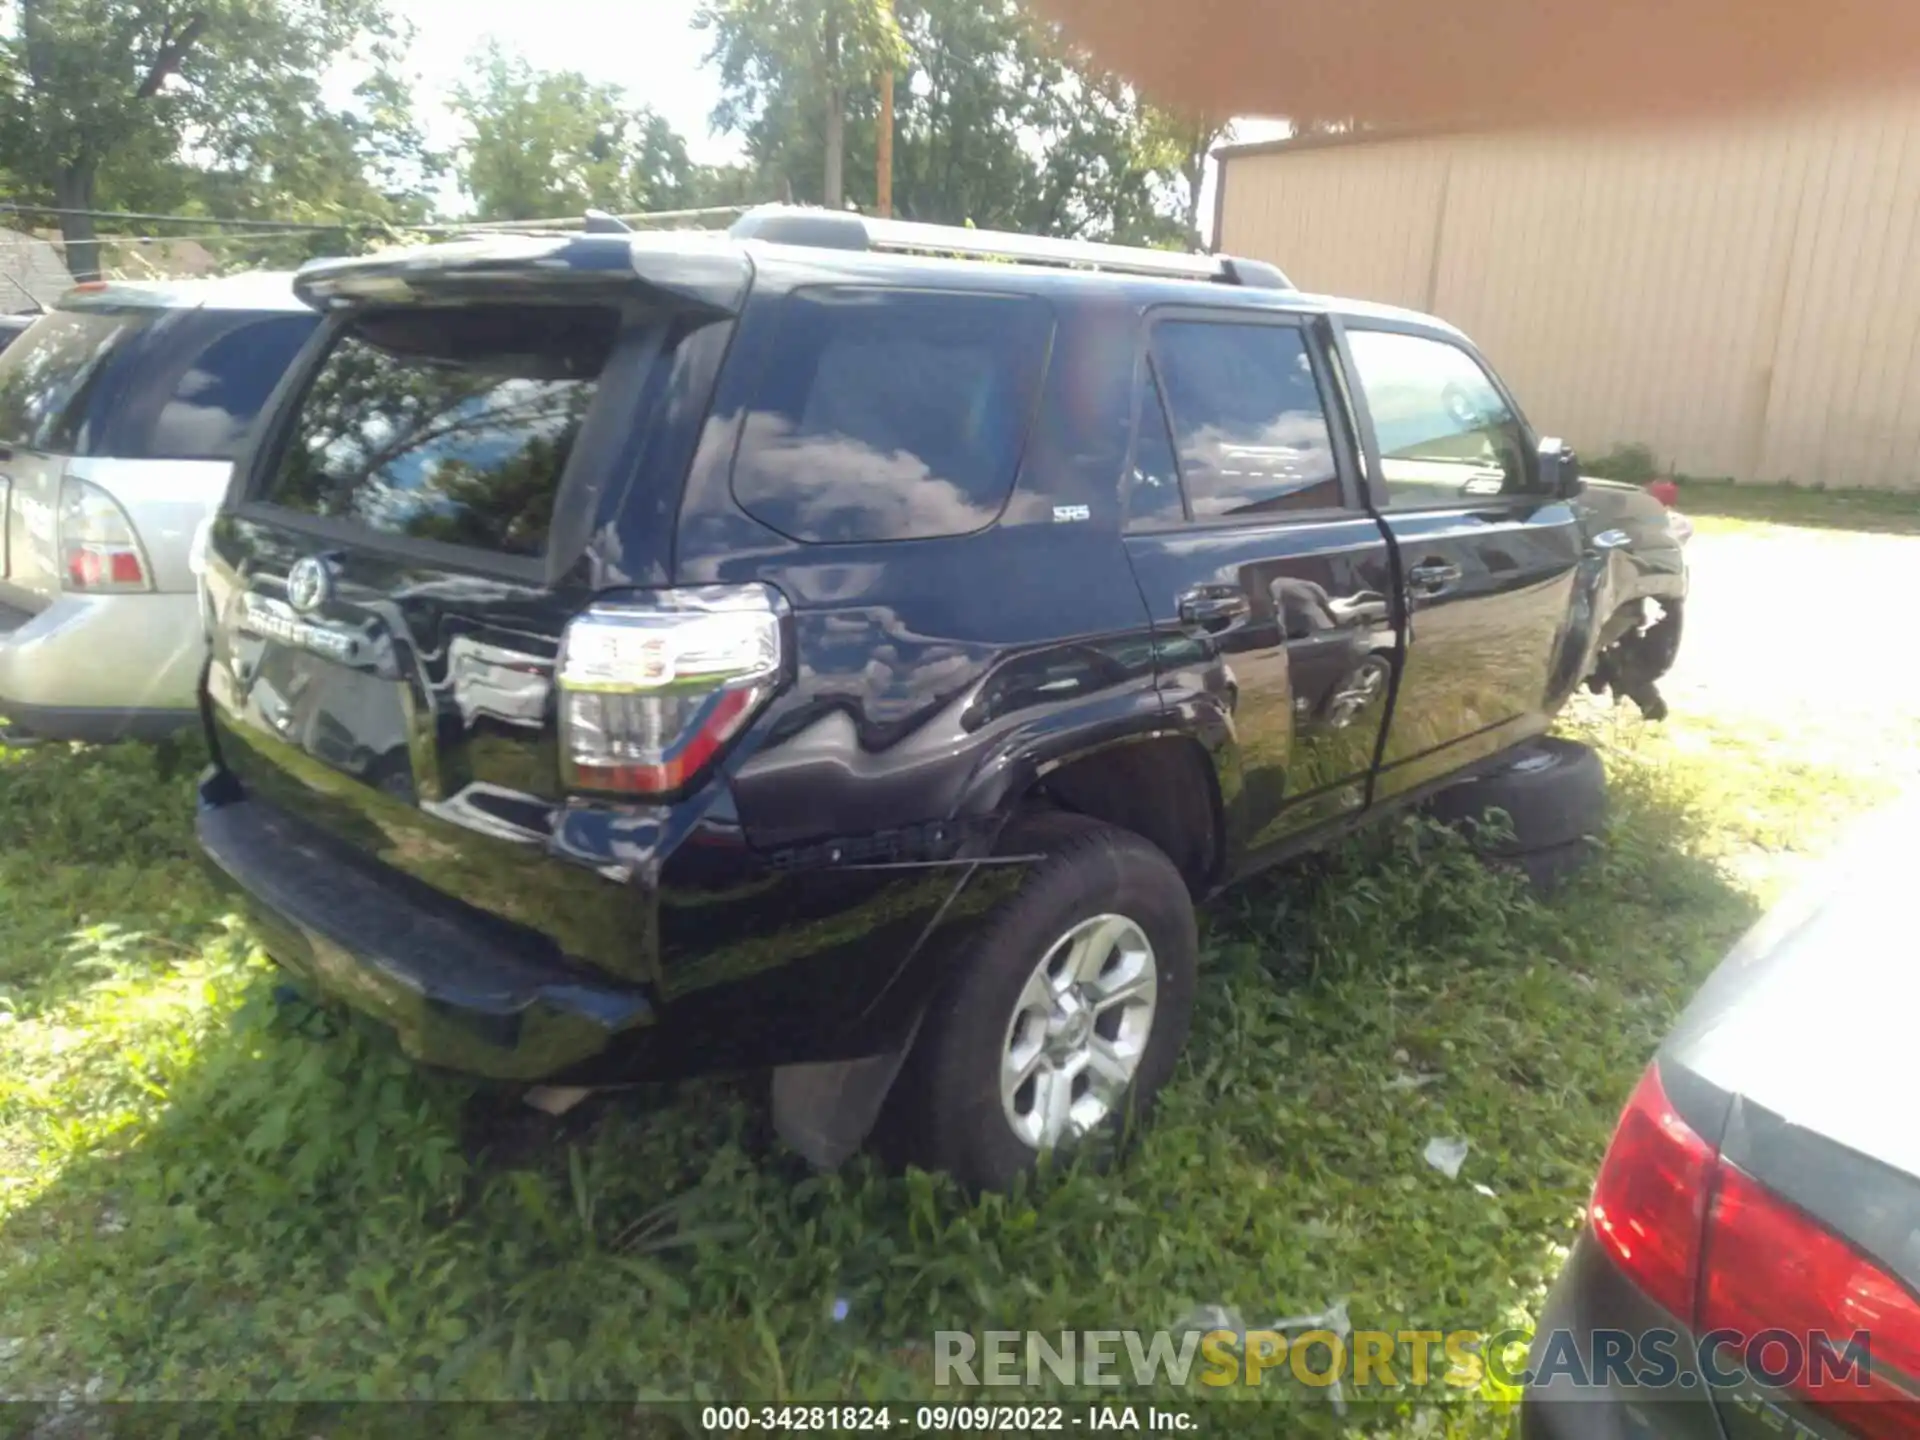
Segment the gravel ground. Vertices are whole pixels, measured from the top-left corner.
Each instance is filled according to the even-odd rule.
[[[1675,711],[1762,721],[1824,745],[1857,739],[1883,744],[1903,732],[1913,760],[1920,762],[1920,652],[1913,635],[1915,580],[1920,578],[1920,537],[1746,525],[1721,529],[1704,527],[1689,545],[1693,579],[1681,655],[1662,689]]]
[[[1692,581],[1680,659],[1661,687],[1672,711],[1662,736],[1675,759],[1735,745],[1771,762],[1774,772],[1759,784],[1794,785],[1811,771],[1851,790],[1833,795],[1836,815],[1920,785],[1920,655],[1910,630],[1910,577],[1920,577],[1920,536],[1707,521],[1689,545]],[[1729,848],[1720,862],[1758,895],[1775,898],[1796,883],[1808,862],[1832,837],[1818,825]],[[1739,797],[1726,796],[1718,802],[1737,811]],[[1754,798],[1756,814],[1767,809],[1763,798]]]

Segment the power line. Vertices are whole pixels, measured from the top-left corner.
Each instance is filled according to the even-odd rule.
[[[13,213],[156,223],[208,225],[287,232],[343,231],[366,228],[384,228],[388,222],[370,220],[346,224],[318,225],[296,222],[232,219],[210,216],[100,210],[80,208],[45,206],[8,201],[0,203],[0,211]]]
[[[303,234],[336,233],[335,227],[314,227],[307,231],[284,230],[254,234],[234,234],[221,232],[192,235],[167,234],[153,235],[102,234],[94,237],[92,242],[100,245],[209,243],[221,241],[234,242],[263,243],[278,238],[299,239]]]
[[[47,206],[0,201],[0,213],[86,218],[144,223],[188,224],[287,234],[343,233],[360,230],[450,234],[489,231],[579,228],[585,217],[576,215],[546,219],[427,222],[390,221],[370,218],[335,224],[260,220]],[[626,222],[657,223],[742,214],[752,205],[728,205],[663,211],[630,212],[614,217]]]
[[[557,219],[448,222],[395,226],[401,230],[456,232],[475,230],[500,231],[578,227],[584,223],[584,216],[575,215]],[[631,212],[613,216],[622,222],[658,222],[726,216],[737,216],[755,207],[742,204],[663,211]]]

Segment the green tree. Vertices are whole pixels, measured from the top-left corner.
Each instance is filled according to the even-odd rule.
[[[293,201],[327,213],[355,212],[360,219],[402,219],[423,209],[432,165],[406,112],[406,92],[389,63],[403,40],[380,0],[15,0],[0,48],[0,161],[26,199],[59,207],[70,269],[82,278],[99,272],[94,219],[76,212],[172,198],[172,208],[207,211],[211,202],[245,200],[283,215]],[[322,96],[321,75],[341,54],[363,56],[372,67],[355,112],[332,109]]]
[[[1150,109],[1123,83],[1094,69],[1051,28],[1036,21],[1017,0],[897,0],[895,207],[906,218],[1145,244],[1185,244],[1190,238],[1180,191],[1186,152],[1168,139],[1172,122]],[[829,74],[804,20],[818,8],[809,0],[711,0],[696,22],[712,30],[723,90],[713,123],[742,137],[750,161],[772,190],[784,189],[801,202],[832,203],[821,180],[831,172],[831,130],[815,118],[827,113]],[[871,65],[842,67],[846,199],[863,208],[873,204],[877,90]]]
[[[491,45],[475,58],[470,75],[455,91],[451,104],[468,129],[456,162],[459,181],[481,215],[489,219],[535,219],[574,216],[594,207],[618,213],[678,207],[688,198],[698,178],[683,139],[651,108],[632,105],[619,87],[593,83],[575,71],[541,71]]]
[[[1201,249],[1204,241],[1200,224],[1201,197],[1212,150],[1227,139],[1232,125],[1228,118],[1149,109],[1143,141],[1149,166],[1157,173],[1169,176],[1182,241],[1188,248]]]
[[[852,97],[857,93],[870,101],[874,78],[881,69],[903,64],[905,51],[891,0],[705,0],[693,23],[714,35],[710,59],[719,66],[725,93],[715,123],[728,130],[743,130],[767,146],[777,130],[803,130],[816,135],[820,177],[819,202],[840,209],[846,199],[847,124]]]

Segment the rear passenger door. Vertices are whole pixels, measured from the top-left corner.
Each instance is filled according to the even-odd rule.
[[[1363,508],[1356,451],[1324,346],[1332,330],[1315,317],[1181,310],[1155,314],[1137,371],[1136,438],[1129,474],[1126,546],[1152,618],[1167,702],[1212,713],[1231,737],[1226,799],[1235,859],[1247,865],[1271,857],[1299,833],[1363,807],[1388,705],[1395,641],[1389,549],[1382,525]]]
[[[1583,543],[1573,507],[1539,486],[1537,441],[1511,399],[1474,352],[1443,333],[1350,320],[1343,329],[1353,386],[1364,399],[1379,458],[1369,495],[1397,545],[1408,621],[1405,660],[1374,794],[1377,799],[1420,787],[1543,730],[1551,723],[1550,692]]]

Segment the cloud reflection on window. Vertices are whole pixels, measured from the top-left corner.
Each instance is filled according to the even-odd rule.
[[[1341,500],[1330,434],[1302,331],[1291,325],[1182,321],[1159,324],[1154,335],[1154,361],[1164,384],[1176,432],[1175,439],[1191,507],[1196,518],[1252,514],[1270,510],[1338,505]]]
[[[810,286],[787,297],[745,428],[734,478],[735,495],[746,509],[775,530],[805,542],[838,543],[928,538],[972,533],[991,524],[1008,500],[1044,371],[1053,318],[1049,306],[1031,297]]]

